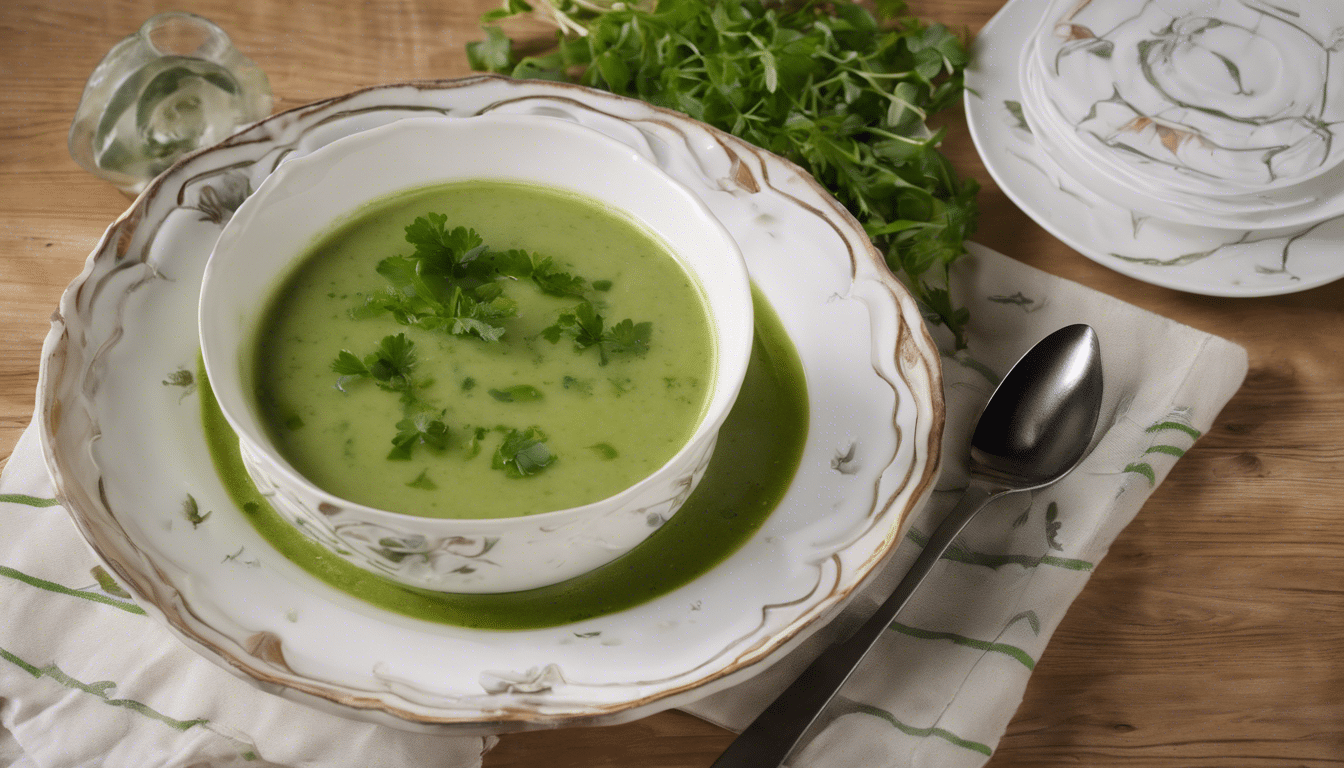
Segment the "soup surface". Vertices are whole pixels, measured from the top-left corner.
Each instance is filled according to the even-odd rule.
[[[259,404],[278,449],[299,472],[334,495],[374,507],[421,516],[473,518],[509,517],[572,507],[606,498],[652,473],[682,448],[700,422],[715,376],[713,332],[699,286],[659,240],[615,211],[563,192],[506,182],[478,181],[415,190],[373,204],[318,241],[276,293],[262,321],[253,376]],[[455,258],[435,256],[438,242],[460,242]],[[473,230],[480,238],[464,240],[457,227]]]

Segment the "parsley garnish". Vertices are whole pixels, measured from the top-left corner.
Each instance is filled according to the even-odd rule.
[[[607,365],[610,355],[641,355],[648,351],[652,327],[650,322],[635,323],[627,318],[605,330],[605,319],[598,313],[590,302],[584,301],[569,312],[561,313],[556,323],[542,330],[541,336],[552,343],[558,343],[561,338],[567,337],[572,340],[577,351],[598,347],[601,365]]]
[[[593,390],[591,382],[574,377],[566,374],[562,379],[562,385],[565,390],[573,390],[584,395],[591,395]]]
[[[423,470],[413,481],[407,482],[405,486],[423,490],[436,490],[438,487],[436,483],[428,477],[427,470]]]
[[[365,378],[370,379],[382,389],[406,394],[413,391],[415,384],[411,377],[416,362],[413,342],[407,339],[404,334],[384,337],[376,351],[361,359],[348,350],[342,350],[331,365],[332,371],[340,375],[336,387],[343,391],[350,382]]]
[[[978,184],[959,177],[939,149],[945,131],[927,129],[928,117],[959,102],[968,55],[963,40],[943,26],[901,17],[908,10],[901,0],[877,0],[881,25],[867,9],[846,0],[775,2],[768,0],[659,0],[651,11],[645,4],[607,0],[503,0],[503,7],[481,17],[488,24],[526,11],[561,29],[557,49],[546,55],[515,57],[511,40],[497,27],[486,27],[486,39],[466,46],[471,67],[519,77],[575,81],[679,111],[800,164],[849,209],[930,314],[954,333],[957,347],[964,347],[968,311],[952,303],[946,286],[950,264],[965,252],[963,243],[976,227]]]
[[[507,331],[502,321],[517,316],[517,302],[505,295],[501,280],[531,280],[541,292],[560,297],[583,298],[588,290],[587,279],[561,270],[551,257],[518,249],[496,252],[490,251],[476,231],[462,227],[447,229],[447,215],[430,212],[405,227],[405,240],[415,248],[412,254],[388,257],[378,263],[376,270],[388,283],[387,289],[366,298],[365,303],[349,311],[355,320],[389,313],[399,324],[443,331],[462,336],[471,335],[486,341],[498,341]],[[611,281],[599,281],[609,287]]]
[[[648,351],[652,325],[650,322],[634,323],[629,319],[625,319],[611,327],[603,336],[604,348],[612,354],[623,355],[642,355]]]
[[[129,600],[133,597],[123,588],[104,570],[102,566],[94,565],[90,571],[91,575],[95,578],[100,588],[106,593]]]
[[[535,387],[528,385],[518,385],[504,389],[491,389],[487,392],[495,399],[502,402],[531,402],[543,399],[543,393]]]
[[[543,292],[554,296],[582,298],[588,285],[585,279],[560,270],[551,257],[521,250],[516,249],[507,251],[492,253],[490,258],[501,274],[516,279],[529,279]]]
[[[603,460],[612,460],[618,457],[619,453],[615,448],[608,443],[602,442],[587,446],[592,450]]]
[[[552,464],[556,459],[545,443],[547,436],[534,425],[522,431],[511,429],[500,446],[496,450],[492,462],[492,468],[504,471],[509,477],[520,478],[536,474]]]
[[[209,510],[203,514],[200,513],[198,503],[192,495],[188,494],[185,499],[182,506],[182,511],[184,516],[192,525],[194,529],[204,522],[213,513]]]
[[[351,382],[364,379],[371,380],[382,389],[400,394],[405,416],[396,426],[398,431],[392,440],[393,447],[386,458],[394,460],[410,460],[414,447],[422,445],[441,450],[447,447],[449,429],[442,419],[446,412],[440,411],[436,417],[417,391],[429,383],[413,378],[416,359],[414,343],[402,334],[384,336],[376,351],[361,358],[348,350],[342,350],[331,365],[332,371],[340,375],[335,386],[343,392]]]
[[[363,305],[351,310],[351,316],[359,319],[390,313],[398,323],[434,330],[444,330],[455,335],[474,335],[486,341],[496,341],[506,332],[500,321],[517,315],[516,303],[504,295],[501,287],[493,282],[500,277],[493,261],[485,256],[487,249],[479,235],[473,230],[462,227],[447,230],[445,214],[428,213],[405,228],[405,240],[416,248],[410,256],[392,256],[380,261],[375,270],[389,282],[386,291],[368,297]]]
[[[481,443],[488,434],[490,430],[482,427],[474,428],[474,430],[464,446],[465,458],[469,459],[473,458],[479,454],[481,449]]]
[[[440,450],[446,449],[448,442],[449,429],[442,420],[443,413],[439,413],[439,419],[426,412],[420,412],[397,423],[398,434],[392,439],[393,447],[386,457],[392,460],[410,460],[413,448],[419,445],[423,445]]]

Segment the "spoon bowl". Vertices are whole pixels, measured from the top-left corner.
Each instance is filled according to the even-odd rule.
[[[1027,352],[1000,383],[984,409],[971,439],[970,472],[1000,483],[1013,490],[1028,490],[1050,484],[1065,476],[1085,455],[1098,418],[1103,381],[1098,336],[1089,326],[1077,324],[1056,331]]]
[[[983,410],[972,437],[969,462],[970,484],[954,509],[943,519],[895,591],[855,633],[824,651],[728,748],[710,768],[770,768],[781,765],[801,737],[890,624],[962,529],[987,503],[1006,494],[1045,487],[1059,481],[1079,464],[1088,452],[1101,411],[1103,384],[1099,339],[1091,327],[1082,324],[1068,326],[1049,335],[1026,353],[1003,378]]]

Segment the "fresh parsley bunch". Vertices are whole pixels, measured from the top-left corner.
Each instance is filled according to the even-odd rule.
[[[557,48],[542,56],[516,56],[510,39],[498,26],[485,27],[486,39],[467,45],[472,68],[520,77],[576,82],[675,109],[787,158],[805,168],[856,216],[895,272],[902,274],[932,320],[948,326],[962,347],[969,312],[953,305],[947,289],[947,270],[976,226],[976,182],[960,178],[938,148],[945,132],[927,128],[928,116],[957,103],[969,54],[960,39],[941,24],[927,25],[906,17],[902,0],[877,0],[878,17],[848,0],[660,0],[654,5],[604,0],[505,0],[502,8],[484,15],[486,24],[529,12],[557,26]]]

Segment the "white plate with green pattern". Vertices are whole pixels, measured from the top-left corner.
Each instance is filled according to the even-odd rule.
[[[977,36],[966,78],[968,89],[965,102],[971,133],[984,163],[1002,190],[1037,223],[1083,255],[1111,269],[1149,283],[1191,293],[1227,297],[1269,296],[1306,290],[1344,277],[1344,260],[1339,251],[1344,239],[1344,215],[1301,226],[1269,230],[1232,230],[1180,224],[1142,215],[1099,196],[1069,175],[1038,144],[1024,113],[1019,76],[1021,57],[1051,4],[1050,0],[1010,0]]]
[[[150,613],[201,654],[266,690],[352,717],[414,729],[474,733],[619,722],[689,702],[753,675],[810,634],[848,598],[900,539],[903,525],[934,489],[944,417],[939,359],[912,298],[890,275],[856,222],[811,179],[787,162],[674,113],[578,87],[481,77],[369,89],[280,114],[179,163],[155,181],[109,230],[63,298],[44,349],[38,406],[44,452],[61,500],[90,544]],[[631,145],[699,195],[739,242],[760,297],[779,314],[759,313],[783,343],[767,350],[765,369],[806,378],[793,419],[768,421],[796,438],[797,473],[775,476],[781,498],[768,517],[743,506],[704,506],[723,526],[692,531],[676,551],[693,561],[727,529],[746,542],[719,562],[666,584],[654,569],[608,572],[600,593],[579,582],[567,593],[522,593],[508,605],[462,602],[467,596],[427,595],[352,577],[304,554],[305,538],[267,518],[254,489],[238,479],[225,436],[202,425],[208,389],[197,375],[196,306],[204,263],[225,220],[279,163],[352,133],[410,116],[468,117],[489,112],[543,114],[576,121]],[[720,488],[752,488],[751,462],[766,459],[767,443],[723,445]],[[802,367],[787,367],[790,340]],[[756,531],[735,518],[760,521]]]

